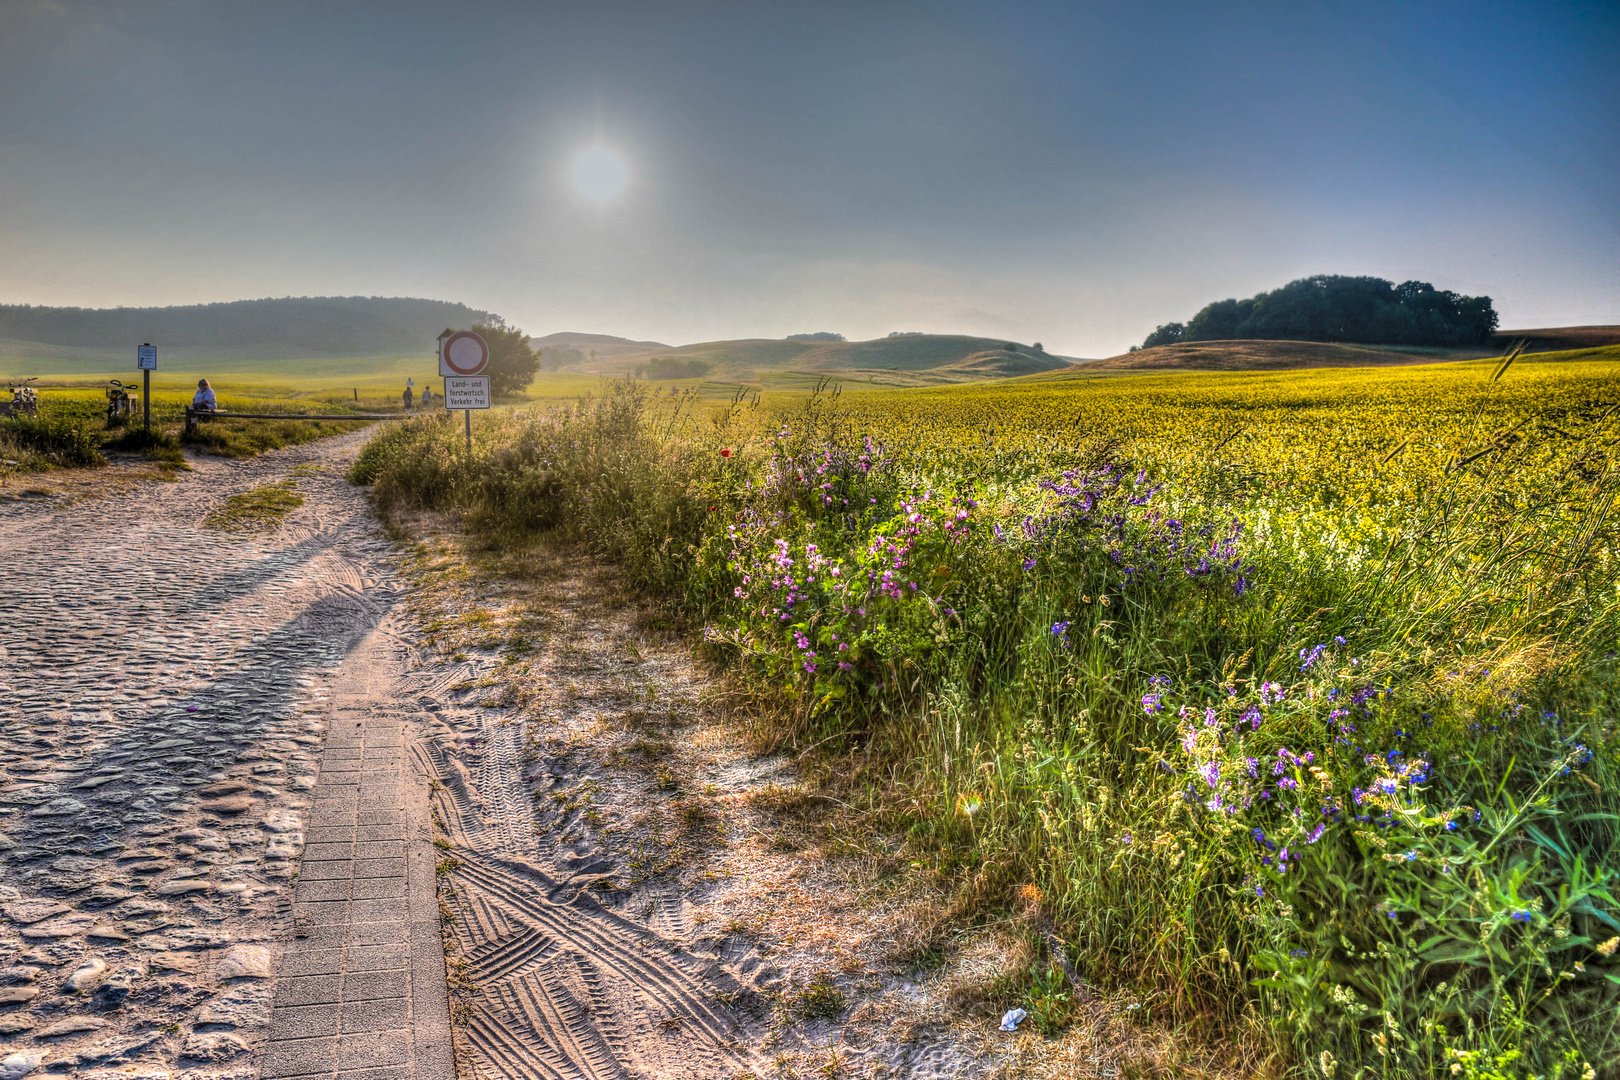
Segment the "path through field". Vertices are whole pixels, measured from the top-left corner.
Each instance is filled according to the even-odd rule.
[[[343,473],[364,432],[237,462],[202,457],[175,483],[146,483],[112,499],[0,506],[0,559],[6,567],[0,627],[0,951],[0,1076],[116,1068],[117,1075],[325,1075],[368,1066],[404,1067],[416,1076],[448,1076],[446,1008],[422,783],[406,780],[405,723],[387,700],[387,684],[405,660],[387,542]],[[205,529],[202,519],[231,495],[291,479],[306,501],[270,534]],[[299,1016],[303,1004],[319,1005],[320,1016]]]

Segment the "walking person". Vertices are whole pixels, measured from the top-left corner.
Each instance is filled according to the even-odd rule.
[[[425,411],[429,409],[433,398],[432,390],[430,385],[425,385],[421,393],[420,404],[421,409]]]
[[[403,402],[404,410],[408,413],[412,411],[413,401],[413,389],[414,381],[409,379],[403,393]]]

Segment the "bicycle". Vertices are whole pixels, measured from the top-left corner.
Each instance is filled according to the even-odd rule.
[[[110,428],[118,425],[134,415],[138,398],[133,394],[137,389],[136,384],[123,382],[113,378],[105,392],[108,399],[106,414],[106,426]]]
[[[38,416],[38,393],[30,384],[38,377],[32,377],[16,384],[10,384],[7,388],[11,394],[12,400],[8,403],[0,403],[0,417]]]

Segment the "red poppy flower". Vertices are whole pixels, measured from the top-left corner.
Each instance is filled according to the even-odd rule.
[[[724,458],[729,458],[733,451],[729,448],[722,448],[720,451],[720,455]]]

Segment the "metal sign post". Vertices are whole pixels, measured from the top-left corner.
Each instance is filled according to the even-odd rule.
[[[444,396],[447,409],[462,409],[465,415],[467,449],[471,450],[470,417],[472,409],[490,409],[490,379],[486,376],[463,376],[459,377],[447,377],[444,382]]]
[[[471,331],[454,332],[447,330],[439,336],[439,360],[440,374],[444,379],[444,401],[447,410],[463,409],[467,450],[471,450],[470,413],[472,409],[490,409],[490,379],[482,374],[488,364],[489,354],[487,343],[481,336]]]
[[[143,376],[143,403],[144,427],[146,434],[150,435],[150,403],[151,399],[150,382],[150,375],[157,365],[157,349],[148,343],[141,345],[138,349],[138,366]]]

